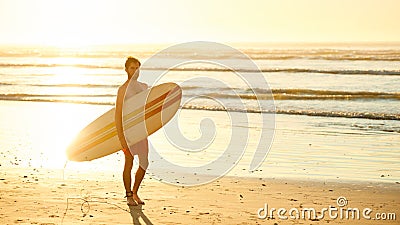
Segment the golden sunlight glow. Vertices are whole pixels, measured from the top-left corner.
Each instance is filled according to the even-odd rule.
[[[49,168],[62,168],[67,160],[65,152],[68,146],[82,128],[86,126],[89,120],[90,121],[103,113],[102,110],[92,107],[86,109],[84,105],[74,104],[58,103],[57,107],[54,107],[53,103],[39,103],[29,109],[35,113],[35,119],[26,121],[24,125],[29,130],[41,131],[30,133],[32,140],[30,144],[33,150],[42,152],[40,159],[35,159],[43,161],[33,162],[31,163],[35,166],[43,166]],[[109,108],[103,106],[105,112]],[[71,124],[71,118],[75,121]]]
[[[52,84],[56,85],[61,84],[61,85],[68,84],[82,84],[84,81],[84,77],[79,74],[76,73],[80,70],[74,67],[56,67],[53,69],[55,75],[52,77],[48,79],[49,84]]]
[[[43,157],[45,157],[52,160],[46,163],[48,167],[60,168],[65,163],[66,159],[65,150],[70,142],[82,127],[83,120],[82,122],[79,118],[74,117],[74,123],[71,123],[69,119],[71,115],[76,115],[77,113],[78,107],[73,107],[70,105],[66,105],[60,104],[58,108],[50,104],[44,103],[41,106],[41,112],[36,120],[30,121],[36,128],[41,127],[40,132],[32,134],[35,141],[31,144],[33,149],[40,149],[43,153]],[[40,125],[35,123],[40,122]]]

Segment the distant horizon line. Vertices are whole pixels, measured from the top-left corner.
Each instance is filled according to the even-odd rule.
[[[211,42],[231,44],[351,44],[384,44],[388,43],[393,44],[400,44],[400,40],[398,41],[231,41],[233,42],[224,41],[200,40],[194,40],[190,41],[170,42],[136,42],[114,43],[105,43],[83,44],[80,45],[95,46],[120,45],[144,45],[142,44],[151,45],[165,45],[182,43],[202,41],[207,42]],[[55,46],[56,44],[31,43],[1,43],[0,41],[0,46],[11,45],[34,46]]]

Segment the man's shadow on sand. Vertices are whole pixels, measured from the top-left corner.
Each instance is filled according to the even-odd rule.
[[[142,219],[144,223],[144,224],[149,225],[153,225],[153,224],[149,219],[143,212],[142,205],[137,205],[139,206],[129,206],[130,210],[130,214],[131,214],[133,220],[133,224],[136,225],[140,225],[143,223],[140,223],[139,218],[143,218]]]

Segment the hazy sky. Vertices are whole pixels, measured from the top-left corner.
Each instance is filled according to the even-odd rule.
[[[16,43],[76,46],[88,44],[107,44],[130,43],[165,43],[200,40],[226,42],[316,42],[369,41],[400,41],[400,0],[237,0],[149,0],[145,1],[127,0],[111,0],[107,1],[93,0],[0,0],[0,44]]]

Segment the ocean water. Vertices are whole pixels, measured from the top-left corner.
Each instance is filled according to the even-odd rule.
[[[238,49],[245,55],[249,56],[258,67],[259,71],[249,68],[242,57],[222,52],[216,56],[214,52],[173,52],[163,56],[165,60],[180,59],[190,62],[173,68],[163,67],[162,63],[141,68],[141,80],[145,82],[161,71],[168,71],[161,80],[182,84],[184,98],[191,98],[199,96],[206,96],[200,101],[198,97],[196,102],[188,102],[182,107],[196,109],[259,112],[259,108],[255,102],[273,99],[278,114],[301,114],[305,115],[380,119],[385,120],[400,120],[400,46],[377,46],[349,46],[345,47],[322,47],[312,46],[271,48],[263,47]],[[134,55],[145,63],[156,51],[143,50],[121,51],[110,49],[93,51],[26,48],[8,49],[4,48],[0,50],[0,100],[50,101],[113,105],[117,88],[126,78],[123,66],[126,55]],[[204,60],[234,60],[238,66],[234,70],[210,63],[198,62]],[[269,87],[262,83],[249,86],[243,80],[251,79],[255,72],[261,72]],[[235,101],[230,101],[239,98],[246,104],[235,105]],[[217,101],[207,99],[223,100],[226,105],[220,107]],[[386,130],[400,131],[397,127],[390,127]],[[244,77],[240,80],[236,73]]]
[[[66,133],[65,138],[56,138],[60,142],[66,142],[79,126],[83,126],[89,121],[114,105],[118,86],[126,80],[124,64],[126,56],[131,55],[140,59],[142,63],[140,80],[151,85],[166,82],[175,82],[181,85],[183,92],[182,108],[192,111],[186,119],[187,126],[186,135],[199,132],[196,116],[218,114],[219,125],[228,132],[229,121],[224,123],[221,115],[226,112],[250,115],[250,119],[261,114],[274,114],[281,116],[270,156],[258,171],[272,170],[283,177],[294,176],[300,168],[291,166],[305,166],[308,172],[303,176],[328,177],[336,178],[333,170],[339,171],[341,177],[353,178],[347,171],[358,171],[359,177],[369,180],[379,180],[381,174],[391,181],[397,181],[399,168],[395,162],[399,160],[400,126],[400,45],[393,44],[359,45],[323,45],[312,44],[308,45],[273,45],[243,46],[238,49],[240,54],[224,51],[187,49],[160,54],[157,63],[147,63],[162,48],[141,46],[106,47],[89,49],[65,49],[30,47],[0,47],[0,99],[4,103],[10,102],[28,103],[36,113],[46,109],[45,105],[33,106],[30,102],[60,102],[59,110],[50,109],[57,113],[70,110],[71,117],[57,122],[63,124]],[[7,130],[2,131],[2,154],[17,149],[22,145],[40,155],[43,160],[52,161],[51,154],[44,157],[42,152],[50,152],[51,146],[35,145],[35,141],[46,135],[51,135],[51,129],[58,129],[48,123],[45,134],[27,135],[37,137],[30,139],[32,143],[15,144],[8,140],[21,139],[21,133],[10,134]],[[7,110],[13,103],[1,107],[3,129],[10,127],[9,120],[13,113]],[[255,121],[242,125],[254,132],[263,128]],[[237,167],[232,173],[239,175],[248,167]],[[219,144],[216,138],[216,149],[226,145],[223,137]],[[23,153],[14,151],[15,159],[25,158]],[[5,156],[7,164],[17,165],[15,160]],[[51,111],[43,114],[40,118],[44,120],[52,115]],[[172,67],[168,66],[171,61],[185,62]],[[253,150],[257,148],[257,140],[249,143]],[[156,143],[163,143],[163,139],[155,135]],[[359,170],[362,165],[371,165],[370,169]],[[250,163],[252,155],[248,155],[243,161]],[[259,172],[255,175],[264,177],[269,175]],[[67,130],[74,120],[75,128]],[[249,84],[256,75],[258,80]],[[174,159],[173,154],[163,157]],[[350,159],[345,155],[355,153]],[[25,119],[29,117],[29,112],[25,112]],[[286,139],[288,132],[293,138]],[[159,148],[172,149],[164,145]],[[249,59],[256,67],[249,65]],[[194,134],[192,141],[199,137]],[[225,66],[234,64],[235,68]],[[80,115],[79,109],[86,114]],[[260,107],[264,103],[269,107]],[[310,136],[315,140],[306,140]],[[187,161],[183,158],[180,163]]]

